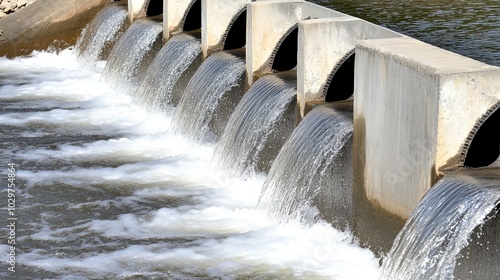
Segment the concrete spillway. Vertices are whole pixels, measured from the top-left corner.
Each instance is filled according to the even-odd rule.
[[[441,49],[354,17],[301,0],[281,1],[182,1],[164,0],[164,39],[184,29],[188,15],[193,15],[197,4],[201,6],[201,37],[203,57],[207,58],[213,53],[225,49],[235,31],[246,32],[245,45],[247,86],[252,85],[257,79],[270,73],[293,69],[297,70],[297,101],[299,122],[315,105],[334,100],[353,99],[353,161],[352,228],[363,241],[386,252],[392,241],[421,199],[444,174],[463,166],[479,167],[492,164],[499,155],[497,130],[500,99],[500,69]]]
[[[347,129],[349,141],[338,141],[349,144],[347,153],[323,153],[330,143],[317,144],[341,136],[341,131],[324,131],[332,123],[313,122],[322,133],[314,134],[302,127],[300,141],[313,146],[311,160],[302,162],[303,157],[294,159],[293,169],[312,178],[303,184],[303,176],[291,181],[292,175],[272,180],[272,186],[262,193],[267,205],[277,200],[266,192],[278,193],[281,200],[271,212],[283,217],[293,212],[302,215],[301,208],[316,207],[318,216],[331,223],[340,222],[336,212],[346,213],[340,223],[354,232],[363,245],[370,246],[378,252],[387,252],[401,229],[421,202],[439,180],[461,169],[491,166],[491,173],[498,174],[500,147],[500,68],[450,52],[357,18],[301,0],[239,1],[219,0],[128,0],[128,13],[132,25],[117,43],[104,74],[119,82],[139,79],[159,49],[161,38],[167,47],[188,34],[202,34],[171,53],[182,53],[183,46],[193,46],[192,60],[204,60],[196,73],[189,71],[193,78],[182,87],[187,89],[177,97],[180,101],[174,120],[177,131],[196,141],[216,141],[227,130],[227,125],[245,124],[255,131],[262,129],[251,143],[258,143],[280,120],[276,119],[267,127],[258,123],[247,123],[257,113],[263,125],[267,114],[256,109],[246,117],[237,118],[231,114],[241,100],[250,107],[258,107],[248,100],[249,96],[256,96],[267,102],[268,98],[252,91],[243,96],[244,89],[260,88],[278,72],[291,70],[294,90],[296,84],[296,96],[290,94],[290,85],[285,86],[287,94],[283,104],[297,99],[296,118],[290,118],[299,122],[311,112],[310,119],[323,110],[316,105],[335,100],[352,99],[352,128]],[[151,107],[161,110],[154,98],[170,104],[172,87],[188,68],[191,60],[181,67],[171,67],[177,76],[162,91],[167,97],[149,96],[150,91],[142,93],[144,103],[152,102]],[[332,163],[347,155],[349,164],[341,168],[321,168],[321,162]],[[331,191],[336,185],[342,185],[342,202],[331,203],[334,199],[321,193],[336,193]],[[272,174],[281,173],[273,163],[274,153],[258,171],[272,170]],[[154,62],[155,69],[165,69],[160,61],[182,61],[167,56]],[[295,155],[291,152],[279,159],[283,167]],[[254,164],[267,155],[249,156]],[[238,139],[238,129],[232,131],[230,139]],[[287,186],[286,182],[301,182],[301,186]],[[340,179],[350,181],[340,184],[328,183]],[[338,169],[338,175],[321,171]],[[498,234],[497,227],[491,227],[493,234]],[[239,146],[228,143],[233,151]],[[494,213],[495,205],[490,205],[489,211]],[[290,190],[298,195],[289,198]],[[314,139],[311,135],[320,135],[321,139]],[[143,41],[133,38],[147,36]]]

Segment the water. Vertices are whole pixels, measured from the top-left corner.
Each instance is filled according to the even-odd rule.
[[[98,60],[107,59],[107,55],[121,35],[123,34],[128,24],[127,14],[128,15],[126,7],[115,5],[110,5],[103,8],[87,26],[83,31],[76,45],[76,49],[80,60],[91,67],[93,67]]]
[[[117,85],[126,87],[133,79],[137,79],[137,75],[141,73],[152,60],[161,47],[161,36],[163,28],[162,23],[148,18],[138,20],[133,23],[122,36],[116,44],[112,51],[102,74],[104,80]]]
[[[184,93],[174,116],[174,121],[176,125],[176,131],[181,132],[191,139],[199,141],[205,141],[214,142],[223,131],[230,116],[244,93],[245,76],[245,62],[244,53],[240,50],[215,53],[209,56],[195,73],[189,82]]]
[[[392,0],[360,0],[356,1],[344,0],[313,0],[312,2],[373,22],[431,44],[475,59],[493,65],[500,66],[500,8],[500,0],[443,0],[439,1],[413,0],[400,1]]]
[[[352,102],[347,102],[340,105],[320,106],[309,113],[294,131],[279,153],[272,166],[264,186],[259,203],[260,208],[268,209],[272,217],[279,220],[299,220],[312,221],[319,218],[323,218],[341,228],[347,227],[351,216],[352,178],[352,135],[353,131],[352,116]]]
[[[296,113],[295,109],[296,99],[296,71],[288,73],[274,74],[266,76],[256,81],[243,97],[231,116],[215,151],[214,159],[221,167],[238,176],[246,176],[261,171],[268,171],[276,155],[295,127],[296,123]]]
[[[31,56],[10,60],[0,57],[0,137],[2,144],[0,152],[1,180],[5,191],[7,183],[7,163],[14,163],[16,168],[17,263],[15,274],[8,274],[6,253],[1,255],[0,279],[273,279],[377,279],[379,274],[378,261],[370,250],[358,247],[350,233],[338,231],[325,222],[306,225],[295,222],[280,224],[268,219],[265,212],[255,208],[265,177],[261,175],[243,180],[237,177],[229,177],[211,164],[214,146],[193,143],[172,132],[172,116],[177,109],[169,106],[163,114],[149,113],[134,101],[131,93],[99,80],[101,68],[92,71],[80,65],[74,52],[67,50],[58,53],[35,53]],[[0,236],[8,236],[7,227],[0,227]],[[8,251],[5,238],[0,249],[3,253]]]
[[[167,106],[176,103],[174,100],[179,100],[186,86],[177,85],[180,78],[185,80],[190,78],[199,64],[201,64],[201,43],[199,37],[195,37],[187,34],[178,34],[169,39],[169,40],[159,52],[148,69],[138,89],[136,94],[139,100],[152,111],[162,111],[166,110]]]
[[[383,270],[383,279],[453,279],[457,258],[462,249],[469,245],[469,239],[476,228],[498,211],[494,208],[500,204],[500,173],[498,168],[471,171],[457,172],[442,179],[429,191],[419,204],[410,217],[396,239],[388,256],[384,261]],[[480,244],[482,256],[474,256],[475,266],[483,276],[477,273],[473,274],[474,279],[494,279],[500,276],[500,272],[497,268],[499,252],[497,248],[490,252],[487,244]],[[485,270],[476,265],[482,262],[486,263],[493,262],[491,266],[485,265]],[[471,277],[472,275],[466,275],[465,279]]]

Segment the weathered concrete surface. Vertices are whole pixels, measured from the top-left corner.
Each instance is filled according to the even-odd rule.
[[[297,73],[298,101],[300,108],[300,114],[303,118],[306,113],[306,102],[316,103],[325,101],[326,91],[333,69],[340,67],[347,55],[354,51],[356,43],[360,40],[399,37],[404,36],[396,32],[354,17],[348,16],[341,17],[301,21],[298,26],[299,27],[298,40],[298,56]]]
[[[197,0],[164,0],[163,7],[163,41],[166,42],[170,37],[172,35],[182,31],[185,17],[188,12],[190,8]]]
[[[390,39],[361,41],[356,48],[354,109],[354,143],[355,155],[354,162],[355,188],[365,193],[369,202],[396,217],[406,220],[423,196],[446,170],[451,170],[460,165],[461,154],[469,136],[480,118],[494,105],[500,100],[500,68],[488,65],[407,37]]]
[[[146,17],[147,10],[147,6],[150,0],[128,0],[128,4],[129,20],[131,22],[138,18]]]
[[[251,2],[251,0],[202,0],[202,50],[204,58],[205,58],[212,52],[223,49],[224,40],[231,25],[236,18],[242,11],[246,9],[246,4]]]
[[[64,47],[75,44],[78,37],[85,26],[105,4],[110,2],[107,0],[89,0],[85,1],[77,0],[38,0],[32,4],[7,17],[0,19],[0,30],[4,31],[0,39],[0,56],[6,56],[11,57],[30,54],[34,50],[44,50],[53,45]]]
[[[247,9],[247,38],[246,42],[247,54],[246,58],[247,64],[248,85],[251,85],[258,76],[271,72],[271,67],[274,57],[279,46],[288,33],[296,27],[298,22],[305,19],[326,18],[340,17],[347,15],[311,3],[298,0],[275,0],[273,1],[259,1],[248,4]]]
[[[142,18],[150,16],[157,16],[163,13],[163,0],[128,0],[129,21],[132,22],[136,19]]]

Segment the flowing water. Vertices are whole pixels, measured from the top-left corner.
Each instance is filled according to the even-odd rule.
[[[388,256],[384,261],[382,279],[453,279],[458,256],[462,249],[469,245],[470,238],[476,228],[486,220],[490,219],[499,211],[495,208],[500,205],[500,169],[492,169],[458,172],[446,177],[436,184],[426,195],[412,214],[396,239]],[[480,269],[475,274],[466,275],[464,279],[474,278],[475,279],[498,279],[500,275],[500,268],[498,268],[498,258],[500,254],[500,242],[496,241],[496,247],[492,244],[479,244],[482,255],[477,255],[471,258],[475,259],[475,270]],[[486,271],[479,266],[482,261],[485,266]],[[498,235],[498,231],[489,233]],[[488,261],[493,264],[487,265]]]
[[[209,56],[203,63],[193,76],[189,82],[184,93],[174,116],[175,128],[177,132],[181,132],[191,139],[199,141],[205,141],[214,142],[223,131],[230,116],[244,93],[244,87],[245,61],[243,53],[239,50],[214,53]]]
[[[237,176],[246,176],[261,171],[268,171],[276,155],[295,127],[296,123],[296,113],[295,109],[296,99],[296,72],[274,74],[258,79],[245,94],[230,118],[215,151],[214,160],[224,169]]]
[[[196,68],[201,62],[201,43],[199,38],[188,34],[177,34],[170,39],[159,52],[148,69],[137,91],[136,95],[140,101],[152,111],[161,112],[174,103],[173,99],[178,99],[186,87],[176,86],[180,78],[187,80],[195,73],[190,73],[189,69]]]
[[[352,134],[353,130],[352,117],[352,102],[347,102],[342,105],[326,106],[321,106],[308,113],[282,148],[272,166],[264,186],[259,203],[259,207],[270,210],[271,216],[279,220],[300,220],[311,221],[316,220],[318,216],[331,222],[342,228],[347,228],[351,214],[352,204],[350,200],[352,196]]]
[[[251,156],[235,157],[221,169],[213,165],[214,143],[226,127],[222,141],[238,138],[238,131],[231,132],[235,124],[255,128],[248,141],[261,145],[279,124],[276,115],[255,119],[255,124],[243,124],[251,118],[241,116],[269,113],[258,106],[274,108],[281,113],[293,97],[289,84],[280,86],[279,94],[266,96],[250,92],[261,99],[253,104],[245,98],[227,123],[243,92],[244,58],[240,51],[213,53],[193,76],[177,108],[169,106],[168,95],[137,94],[148,104],[136,104],[134,94],[141,76],[165,82],[163,77],[152,77],[146,70],[160,46],[161,26],[157,19],[137,20],[118,41],[105,68],[100,61],[90,71],[80,50],[108,42],[123,14],[116,9],[115,20],[105,21],[111,28],[91,32],[89,26],[80,41],[79,51],[65,50],[58,53],[36,52],[30,56],[13,59],[0,58],[0,161],[4,169],[1,180],[5,191],[15,173],[15,207],[9,218],[15,218],[16,273],[0,270],[1,279],[378,279],[382,271],[372,251],[359,247],[350,232],[333,229],[330,222],[341,228],[348,227],[350,216],[351,179],[352,104],[317,107],[303,121],[290,137],[277,157],[268,175],[244,171],[255,167],[261,156],[252,152],[220,142],[216,157],[233,152]],[[385,279],[433,279],[450,278],[456,265],[455,260],[469,255],[463,251],[469,237],[485,218],[495,213],[500,198],[498,183],[461,174],[445,179],[428,194],[403,230],[384,264]],[[492,64],[498,64],[498,0],[484,2],[485,16],[473,22],[467,21],[479,10],[470,8],[475,1],[461,1],[461,5],[432,4],[439,9],[421,9],[423,1],[414,0],[412,5],[394,5],[396,11],[401,6],[433,11],[427,19],[420,14],[418,25],[423,34],[435,32],[431,37],[442,39],[437,45],[463,53]],[[463,41],[452,29],[439,33],[448,24],[453,27],[471,25],[471,33],[480,35],[481,48],[467,35]],[[0,227],[0,233],[5,239],[0,250],[8,253],[7,238],[12,231],[7,227]],[[389,25],[405,21],[405,13],[394,12]],[[92,64],[103,55],[97,46],[88,56]],[[184,72],[184,56],[169,66]],[[227,165],[241,171],[226,174]],[[6,265],[9,257],[3,254],[0,259]],[[459,44],[464,41],[474,42],[463,48]],[[175,75],[164,84],[174,85]],[[372,6],[364,9],[372,13],[378,9]],[[336,1],[337,5],[350,6],[348,2]],[[6,205],[1,204],[8,222]],[[449,20],[457,15],[462,15],[460,20]]]
[[[115,43],[124,32],[128,22],[127,16],[128,14],[126,7],[115,5],[109,5],[102,9],[88,25],[83,31],[75,47],[79,57],[82,63],[93,67],[98,60],[107,59],[105,52],[111,50]]]
[[[136,78],[152,60],[161,47],[161,40],[163,27],[161,22],[154,21],[148,18],[136,20],[127,30],[118,41],[112,51],[102,74],[103,79],[118,86],[126,86]]]
[[[172,132],[171,121],[176,108],[167,106],[162,114],[149,113],[134,101],[131,93],[100,80],[102,67],[92,71],[80,65],[74,52],[66,49],[58,54],[44,52],[10,60],[0,57],[0,137],[2,144],[0,155],[3,192],[7,202],[8,164],[13,163],[15,168],[16,224],[16,273],[7,271],[7,254],[1,254],[0,278],[5,279],[332,279],[377,279],[379,274],[378,261],[370,250],[359,247],[349,233],[336,230],[324,222],[305,225],[297,222],[277,223],[267,217],[266,212],[256,208],[265,175],[243,179],[228,176],[211,164],[214,146],[192,142]],[[7,252],[8,227],[0,227],[0,233],[5,239],[0,248],[1,252]],[[7,214],[6,204],[2,204],[2,210]]]

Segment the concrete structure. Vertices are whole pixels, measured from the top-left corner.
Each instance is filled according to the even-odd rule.
[[[311,3],[299,0],[285,1],[281,0],[273,1],[261,1],[248,4],[247,11],[247,37],[246,42],[247,54],[246,58],[247,64],[248,85],[251,85],[257,77],[272,72],[272,68],[273,61],[280,46],[290,32],[297,28],[298,22],[305,19],[328,18],[340,17],[347,15]]]
[[[163,37],[163,41],[165,42],[169,39],[171,35],[184,31],[188,31],[193,29],[185,30],[184,26],[189,13],[191,9],[197,5],[201,5],[200,0],[163,0]],[[200,28],[201,26],[201,14],[200,16]]]
[[[110,0],[90,0],[86,1],[74,0],[38,0],[13,14],[7,17],[0,19],[0,29],[2,33],[0,36],[0,56],[6,56],[10,57],[30,54],[34,50],[45,50],[50,46],[54,46],[64,48],[75,44],[78,37],[87,23],[92,20],[95,15]]]
[[[300,116],[304,117],[310,106],[306,106],[306,103],[313,103],[324,102],[329,84],[333,77],[335,69],[339,69],[344,62],[355,49],[355,46],[358,40],[402,37],[403,35],[393,31],[357,18],[349,16],[332,18],[308,20],[299,22],[298,39],[298,58],[297,73],[298,101],[300,108]],[[347,83],[352,81],[344,81]]]
[[[374,205],[401,219],[407,219],[422,197],[442,175],[447,170],[453,170],[463,164],[463,156],[471,139],[486,114],[500,102],[500,69],[410,38],[395,38],[393,39],[361,41],[356,48],[354,115],[354,147],[355,153],[354,164],[355,188],[366,194],[366,198]]]
[[[145,17],[146,15],[147,5],[149,1],[150,0],[128,0],[128,5],[129,19],[131,22],[138,18]]]
[[[135,19],[142,18],[148,16],[154,16],[158,15],[162,13],[163,0],[128,0],[128,5],[129,19],[132,23]]]
[[[202,48],[204,59],[212,52],[222,50],[224,46],[224,43],[230,28],[239,15],[245,11],[246,11],[246,5],[252,1],[250,0],[202,0]],[[242,30],[239,32],[246,32],[246,30]]]

